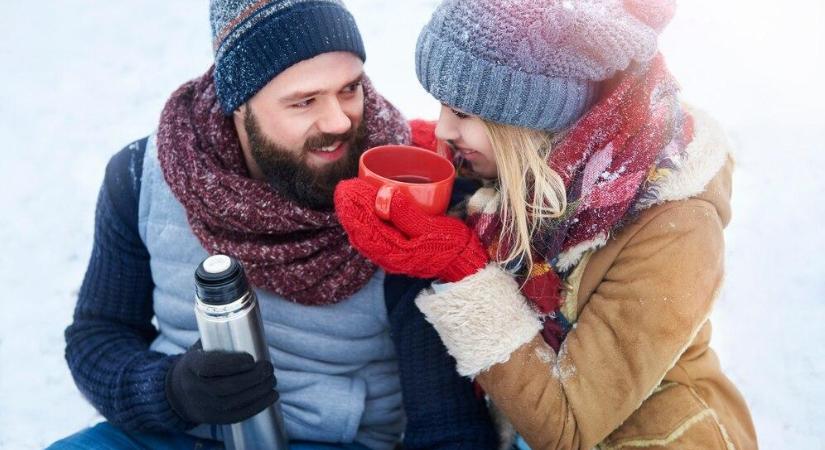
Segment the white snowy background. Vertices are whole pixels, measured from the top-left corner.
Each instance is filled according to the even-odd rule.
[[[211,63],[207,0],[1,0],[0,9],[0,292],[0,449],[38,449],[101,419],[75,388],[63,358],[63,329],[68,325],[91,248],[95,200],[108,158],[125,144],[152,131],[167,96],[184,81],[202,74]],[[825,268],[823,231],[825,215],[825,96],[822,92],[825,78],[825,0],[682,0],[677,16],[660,40],[670,67],[684,87],[684,98],[714,114],[725,126],[737,148],[733,221],[727,231],[727,283],[714,314],[714,345],[725,369],[750,404],[762,449],[825,449]],[[378,88],[410,117],[436,118],[437,104],[419,87],[413,72],[414,39],[434,8],[437,0],[348,0],[366,41],[368,57],[367,69]]]

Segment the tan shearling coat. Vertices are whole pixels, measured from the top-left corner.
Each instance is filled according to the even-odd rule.
[[[440,292],[423,294],[415,301],[440,334],[462,373],[476,378],[491,399],[533,450],[598,448],[603,449],[756,449],[757,445],[753,424],[745,400],[722,372],[716,355],[709,346],[711,327],[708,317],[723,284],[724,228],[730,220],[731,162],[725,147],[720,167],[705,165],[684,175],[712,178],[699,193],[651,207],[595,251],[585,252],[568,281],[566,294],[578,300],[570,314],[575,323],[557,355],[541,338],[539,316],[526,305],[513,280],[494,265]],[[724,146],[716,137],[696,144]],[[713,125],[705,119],[697,124]]]

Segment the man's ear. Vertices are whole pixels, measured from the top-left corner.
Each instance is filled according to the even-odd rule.
[[[245,102],[244,104],[240,105],[233,113],[234,116],[239,118],[243,118],[246,112],[246,110],[247,106]]]
[[[248,105],[244,103],[234,110],[232,114],[232,120],[235,125],[237,131],[240,138],[242,147],[246,149],[247,142],[247,138],[244,126]]]
[[[235,126],[240,142],[242,148],[246,153],[249,147],[248,142],[248,138],[244,124],[245,124],[246,115],[248,106],[244,103],[234,110],[232,114],[232,120]]]

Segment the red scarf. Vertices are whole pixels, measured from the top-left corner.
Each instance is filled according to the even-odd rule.
[[[252,284],[278,294],[290,300],[308,305],[332,304],[347,298],[360,290],[371,278],[377,268],[353,249],[333,212],[311,210],[291,202],[272,189],[265,181],[250,178],[233,121],[222,114],[215,92],[212,68],[206,74],[185,84],[172,94],[162,113],[157,135],[159,160],[166,180],[175,196],[184,206],[192,230],[209,254],[227,254],[241,260]],[[395,143],[409,143],[409,127],[399,112],[364,81],[367,147]]]
[[[545,317],[543,337],[557,351],[572,323],[563,313],[562,281],[586,251],[597,249],[605,244],[608,236],[630,221],[643,209],[655,203],[656,190],[652,183],[667,168],[671,168],[670,159],[683,152],[693,135],[692,119],[683,109],[677,96],[678,86],[667,69],[660,54],[651,61],[634,66],[617,76],[597,103],[569,130],[549,156],[549,165],[561,175],[567,189],[568,207],[563,216],[546,229],[536,234],[532,243],[534,266],[531,273],[516,269],[517,276],[523,284],[522,292]],[[507,254],[506,249],[499,249],[501,224],[498,214],[499,196],[491,189],[483,189],[471,200],[468,222],[481,238],[492,258]]]

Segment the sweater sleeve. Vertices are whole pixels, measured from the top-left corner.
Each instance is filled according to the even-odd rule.
[[[407,426],[404,436],[404,450],[481,450],[498,448],[498,437],[482,396],[477,395],[471,382],[457,373],[455,360],[449,355],[434,328],[429,324],[413,302],[415,296],[430,282],[388,274],[386,285],[392,335],[398,355],[404,406],[407,417]]]
[[[80,291],[72,323],[65,331],[66,345],[65,357],[78,388],[97,410],[112,423],[129,430],[144,431],[182,430],[191,425],[184,422],[172,411],[165,397],[165,376],[177,357],[151,351],[148,347],[158,332],[152,324],[153,310],[152,294],[154,286],[151,275],[148,252],[138,234],[137,215],[143,157],[146,139],[128,145],[110,160],[97,201],[94,238],[92,253]]]

